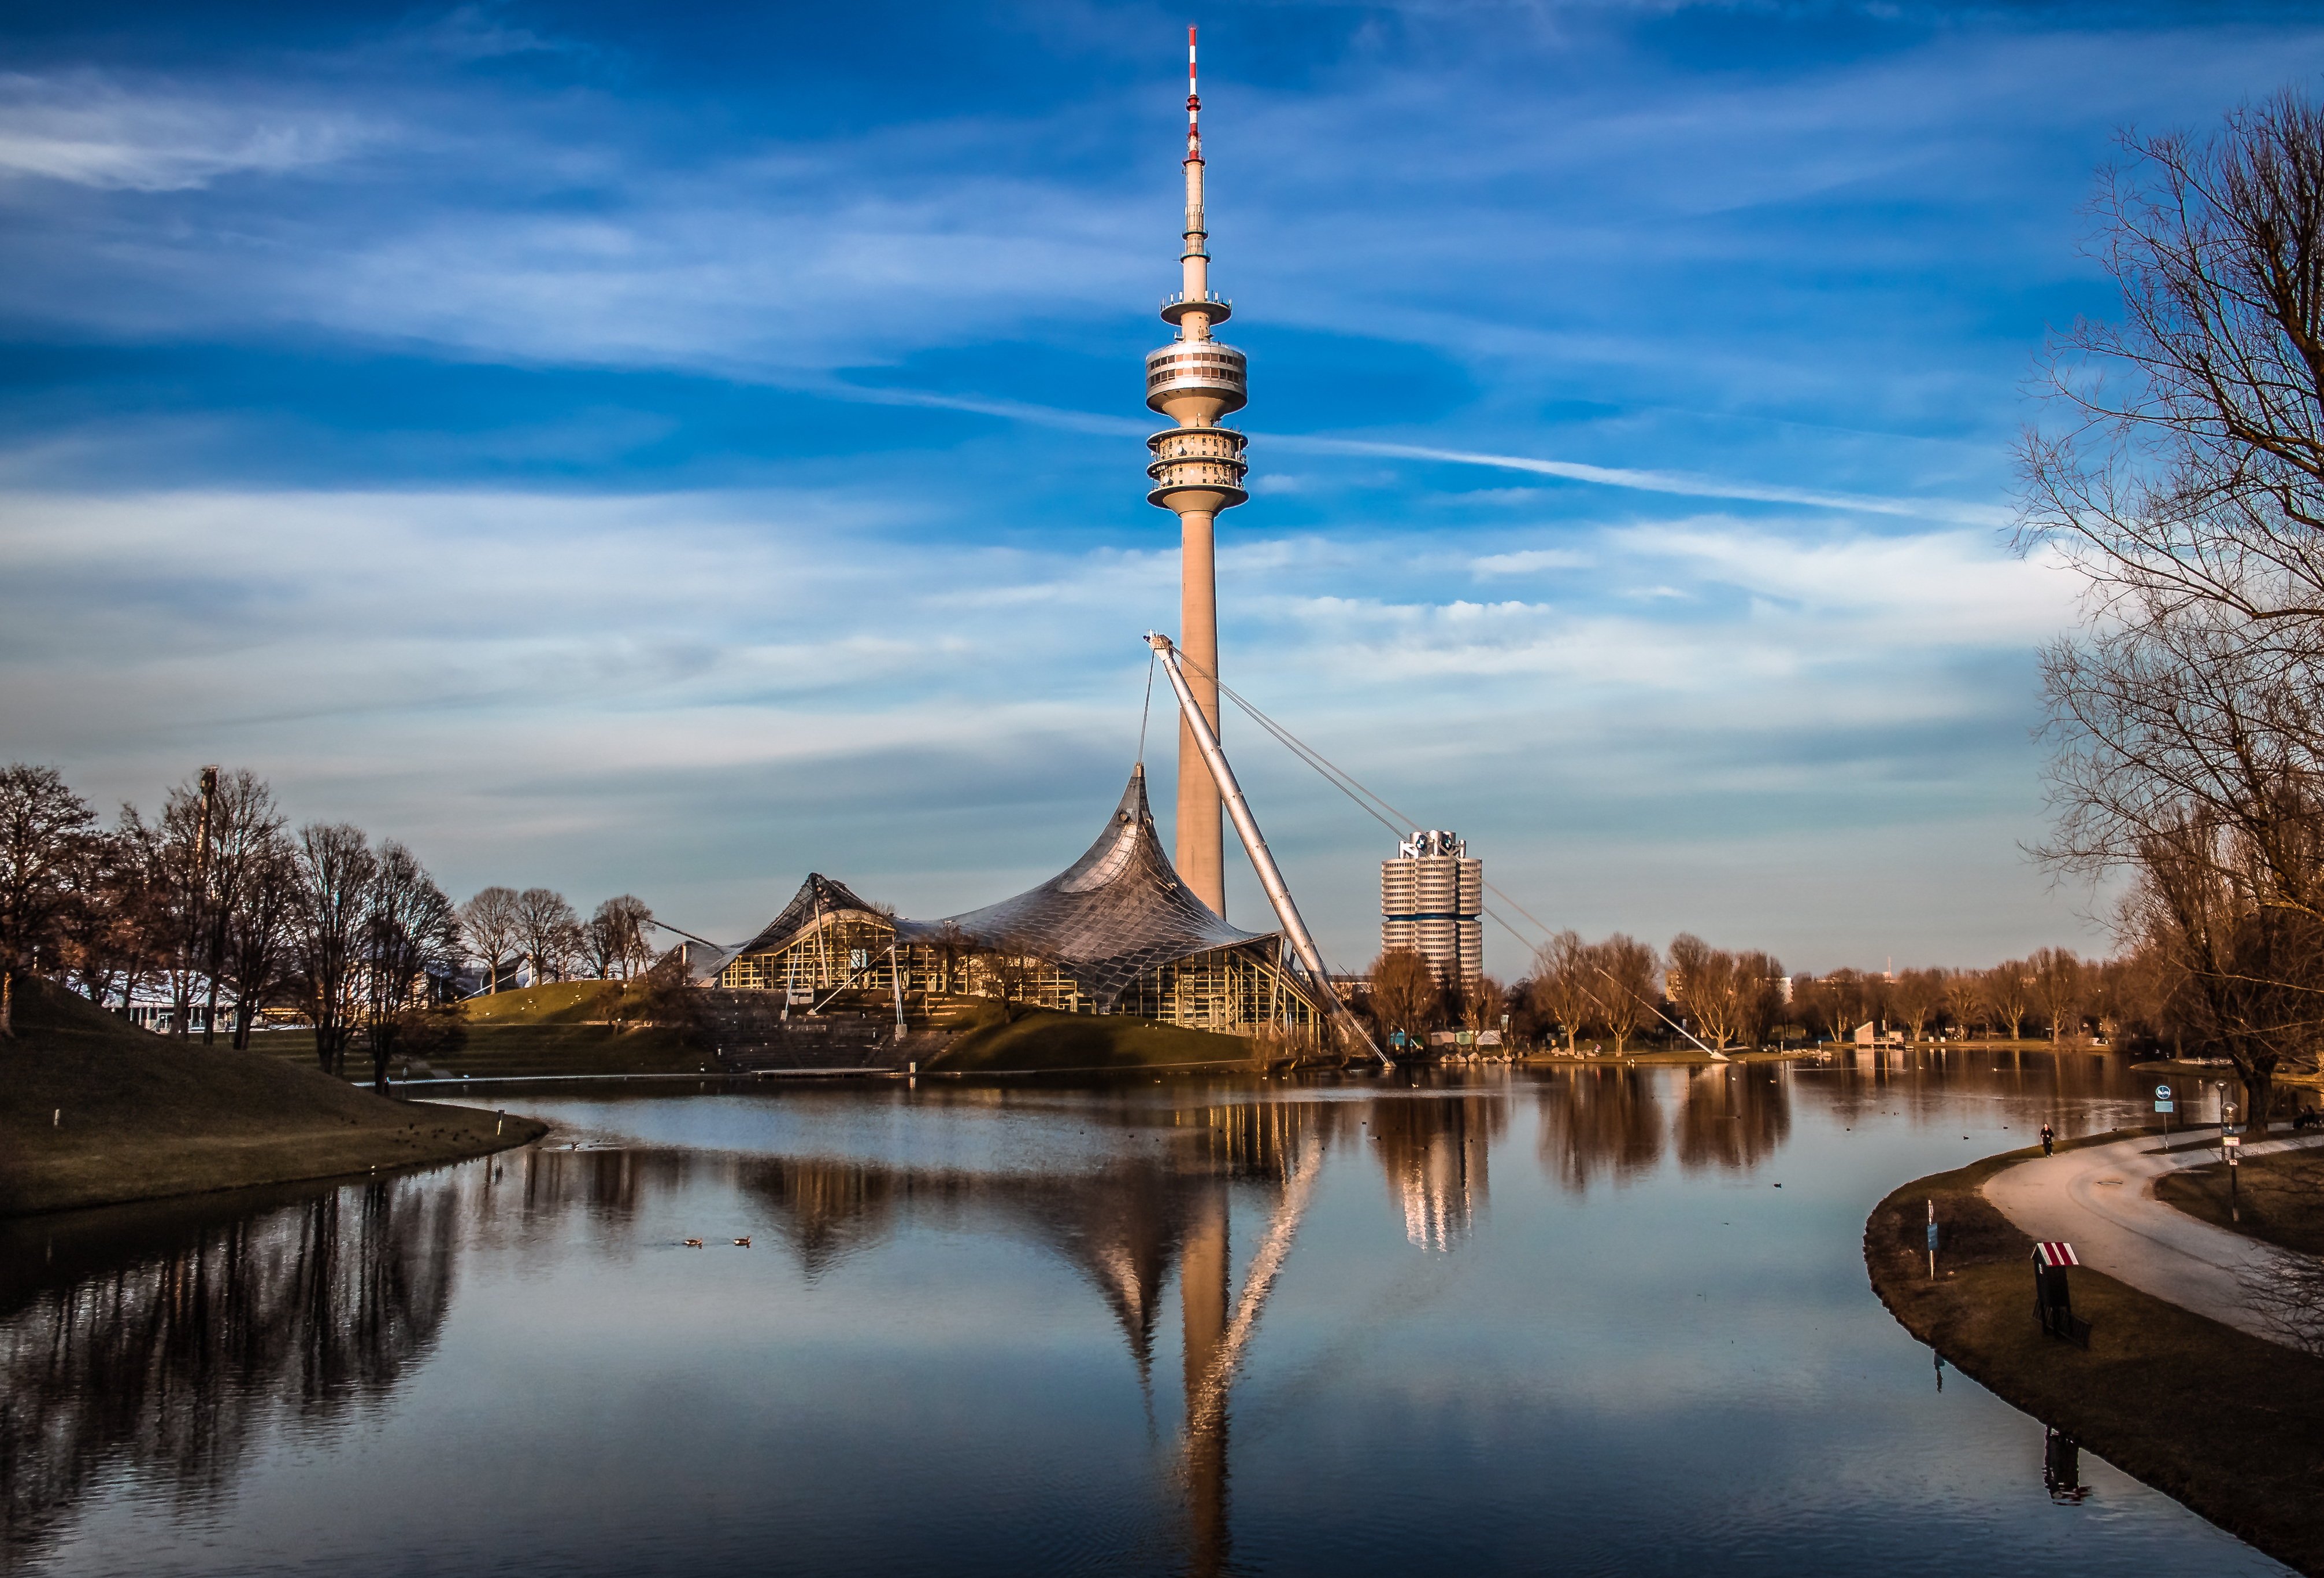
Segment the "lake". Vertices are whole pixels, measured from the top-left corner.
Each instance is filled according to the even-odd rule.
[[[1864,1217],[1899,1182],[2028,1141],[2045,1117],[2070,1135],[2136,1119],[2146,1081],[2110,1054],[1997,1054],[1974,1047],[1703,1069],[1615,1065],[1301,1079],[687,1087],[682,1094],[477,1094],[556,1124],[542,1146],[422,1174],[0,1223],[0,1458],[8,1566],[40,1573],[2281,1573],[2283,1569],[1934,1362],[1872,1297],[1860,1254]]]

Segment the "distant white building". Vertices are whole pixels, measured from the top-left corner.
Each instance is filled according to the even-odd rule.
[[[1481,939],[1482,892],[1481,860],[1468,858],[1465,842],[1448,830],[1416,830],[1398,845],[1397,856],[1381,864],[1382,951],[1409,950],[1427,960],[1443,981],[1469,988],[1482,974]]]

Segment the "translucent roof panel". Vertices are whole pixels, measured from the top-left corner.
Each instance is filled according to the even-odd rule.
[[[852,912],[885,920],[888,913],[857,896],[843,883],[812,872],[788,906],[754,937],[733,953],[729,958],[771,951],[821,918]]]
[[[1243,932],[1213,911],[1180,879],[1156,835],[1141,765],[1134,770],[1114,814],[1089,850],[1058,876],[1011,899],[937,922],[898,922],[901,936],[927,942],[949,930],[982,947],[1040,956],[1065,970],[1102,1010],[1109,1010],[1135,979],[1156,966],[1221,947],[1262,941],[1276,934]]]

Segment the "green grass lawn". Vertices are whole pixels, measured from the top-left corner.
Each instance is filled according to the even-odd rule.
[[[584,981],[555,983],[464,1001],[452,1010],[450,1034],[440,1043],[401,1050],[389,1059],[390,1076],[401,1078],[409,1066],[414,1077],[465,1077],[474,1080],[573,1075],[675,1074],[715,1070],[715,1060],[680,1027],[640,1023],[640,994],[618,982]],[[315,1066],[315,1040],[311,1029],[285,1029],[256,1033],[252,1047],[286,1061]],[[371,1052],[360,1038],[346,1050],[348,1079],[367,1084],[372,1075]]]
[[[15,981],[14,1036],[0,1045],[0,1215],[54,1210],[352,1173],[474,1156],[536,1137],[544,1126],[515,1117],[500,1126],[492,1112],[391,1101],[276,1057],[152,1034],[36,978]]]
[[[1076,1015],[1020,1006],[1006,1019],[999,1003],[981,999],[963,999],[939,1011],[937,1023],[968,1024],[969,1028],[939,1056],[922,1065],[922,1072],[962,1073],[1131,1069],[1180,1064],[1251,1065],[1254,1045],[1245,1038],[1185,1029],[1127,1016]]]

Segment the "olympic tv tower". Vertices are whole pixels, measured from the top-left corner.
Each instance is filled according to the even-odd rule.
[[[1245,435],[1220,420],[1247,404],[1247,357],[1211,336],[1231,315],[1231,303],[1210,291],[1194,27],[1190,26],[1182,290],[1163,302],[1160,316],[1177,329],[1176,339],[1146,356],[1148,405],[1176,424],[1149,438],[1149,503],[1177,513],[1182,528],[1182,614],[1177,644],[1197,703],[1215,732],[1219,716],[1214,523],[1220,511],[1245,503]],[[1186,723],[1181,721],[1177,762],[1176,865],[1182,879],[1215,913],[1225,914],[1222,799]]]

